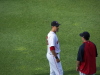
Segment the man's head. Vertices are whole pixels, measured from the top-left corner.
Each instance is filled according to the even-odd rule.
[[[89,33],[85,31],[85,32],[78,34],[82,37],[82,41],[88,41],[90,37],[90,34]]]
[[[51,22],[52,31],[57,32],[58,32],[59,28],[59,24],[60,25],[57,21],[52,21],[54,22]]]

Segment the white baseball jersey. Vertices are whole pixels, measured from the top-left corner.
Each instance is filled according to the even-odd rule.
[[[50,47],[53,46],[55,47],[55,52],[58,53],[60,52],[59,44],[57,36],[54,32],[50,31],[47,36],[47,58],[49,62],[50,68],[50,75],[63,75],[63,71],[62,66],[60,61],[59,64],[56,60],[56,59],[52,53],[51,54]],[[60,54],[57,54],[57,56],[60,60]]]
[[[59,41],[58,43],[58,38],[56,34],[54,32],[50,31],[48,34],[47,39],[47,49],[48,51],[46,52],[52,54],[50,50],[50,47],[53,46],[55,47],[55,52],[58,53],[60,52]]]

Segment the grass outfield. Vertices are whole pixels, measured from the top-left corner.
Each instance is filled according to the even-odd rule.
[[[46,56],[47,49],[46,48],[46,36],[47,34],[50,30],[50,25],[51,21],[56,20],[61,24],[59,32],[57,34],[59,39],[61,50],[61,59],[64,72],[64,75],[78,75],[78,72],[75,71],[76,61],[77,52],[79,47],[82,43],[81,39],[78,34],[84,31],[89,31],[91,35],[91,36],[90,40],[94,42],[97,45],[98,53],[100,55],[100,7],[100,0],[0,0],[0,75],[49,75],[49,65]],[[97,58],[97,71],[96,75],[100,75],[100,57],[99,55]]]

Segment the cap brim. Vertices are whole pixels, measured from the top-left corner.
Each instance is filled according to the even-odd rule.
[[[60,25],[62,24],[57,24]]]
[[[60,25],[62,24],[57,24]]]
[[[83,35],[84,34],[80,33],[79,36],[83,37]]]
[[[54,25],[57,26],[62,25],[60,24],[56,24],[58,25]]]

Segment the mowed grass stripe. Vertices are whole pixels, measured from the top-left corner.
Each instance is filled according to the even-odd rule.
[[[91,34],[91,39],[97,46],[98,50],[98,54],[100,54],[99,49],[100,49],[99,44],[100,38],[99,40],[100,34],[99,35],[100,30],[100,26],[99,24],[100,14],[99,16],[100,8],[99,10],[100,4],[99,6],[100,1],[96,0],[83,0],[85,1],[75,0],[47,0],[23,0],[11,1],[13,0],[5,1],[1,0],[0,3],[0,60],[1,58],[0,67],[0,75],[36,75],[34,74],[41,75],[48,75],[49,73],[49,66],[48,62],[46,58],[46,36],[47,34],[50,30],[50,22],[54,20],[56,20],[61,24],[59,32],[57,33],[61,47],[61,59],[65,75],[76,75],[79,73],[75,71],[76,61],[76,57],[78,49],[78,47],[82,44],[81,39],[78,35],[80,34],[78,33],[85,31],[89,31]],[[97,60],[97,69],[98,67],[97,75],[99,75],[100,74],[99,69],[100,69],[99,65],[100,61],[99,62],[100,57],[98,57]]]

